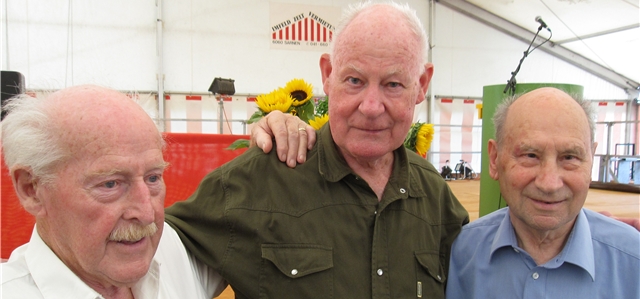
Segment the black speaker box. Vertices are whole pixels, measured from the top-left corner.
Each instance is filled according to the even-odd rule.
[[[4,71],[4,70],[0,72],[0,78],[1,84],[0,89],[1,101],[1,106],[4,107],[5,103],[11,98],[17,95],[25,92],[24,77],[21,73],[13,71]],[[6,113],[3,108],[1,115],[1,118],[4,119]]]
[[[214,94],[233,95],[235,94],[234,80],[232,79],[227,79],[216,77],[213,81],[208,90]]]

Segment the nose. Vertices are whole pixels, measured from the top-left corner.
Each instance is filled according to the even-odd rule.
[[[362,100],[359,106],[359,111],[365,115],[369,117],[375,117],[381,115],[385,110],[384,104],[383,102],[384,98],[384,94],[377,85],[371,85],[371,84],[366,87],[362,96]]]
[[[548,161],[544,161],[541,165],[538,173],[536,177],[536,186],[542,191],[549,193],[559,190],[563,185],[562,175],[561,168],[554,162]]]
[[[146,225],[155,221],[155,209],[152,196],[148,186],[143,180],[133,182],[129,191],[128,198],[129,205],[123,217],[126,219],[139,221],[141,225]]]

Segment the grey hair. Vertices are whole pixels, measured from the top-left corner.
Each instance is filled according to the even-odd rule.
[[[57,176],[57,166],[67,161],[71,156],[60,137],[60,132],[64,128],[60,128],[54,114],[56,109],[48,98],[51,93],[47,91],[46,95],[37,98],[22,94],[10,99],[1,110],[8,112],[2,123],[2,146],[4,159],[12,176],[14,170],[18,167],[26,167],[32,172],[33,176],[43,184],[51,183]],[[159,129],[158,134],[161,141],[161,146],[164,151],[166,144]],[[129,98],[132,102],[137,103],[134,99]]]
[[[37,98],[22,94],[12,98],[2,109],[8,113],[2,123],[2,144],[4,159],[12,176],[14,168],[21,166],[29,168],[35,177],[40,179],[45,183],[53,179],[54,175],[53,170],[58,163],[63,161],[66,154],[60,145],[59,135],[53,127],[54,120],[48,102],[43,98]]]
[[[383,3],[374,3],[371,1],[364,1],[350,4],[343,12],[341,19],[336,27],[330,46],[330,51],[331,57],[335,57],[334,41],[338,40],[344,29],[361,13],[371,7],[378,6],[387,6],[393,8],[404,15],[407,23],[417,38],[420,46],[420,50],[419,57],[421,57],[420,66],[421,66],[428,62],[428,48],[427,44],[428,40],[424,27],[417,15],[416,11],[407,4],[401,4],[391,1]]]
[[[495,139],[498,146],[501,145],[505,137],[504,134],[504,127],[507,117],[508,111],[512,104],[524,94],[516,94],[518,95],[513,95],[506,98],[497,106],[493,117],[493,121],[495,129]],[[588,120],[590,131],[591,143],[595,142],[595,133],[596,129],[595,124],[596,112],[590,101],[584,99],[580,96],[576,94],[569,94],[569,96],[575,100],[579,104]]]

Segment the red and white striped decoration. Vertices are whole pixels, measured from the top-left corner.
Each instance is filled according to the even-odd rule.
[[[453,168],[461,159],[470,163],[476,172],[480,172],[481,159],[480,154],[473,154],[470,152],[480,152],[483,150],[482,145],[482,131],[480,127],[476,128],[470,126],[482,126],[482,121],[478,116],[478,111],[475,105],[483,102],[480,100],[457,98],[436,98],[434,103],[433,120],[435,131],[434,139],[429,152],[431,153],[431,162],[439,169],[444,165],[446,160],[450,160],[450,167]]]
[[[224,108],[222,112],[223,118],[223,122],[222,131],[220,131],[220,124],[218,120],[220,115],[220,105],[218,99],[212,95],[165,95],[165,132],[182,133],[237,134],[248,134],[252,128],[249,124],[246,128],[246,132],[243,124],[233,120],[247,120],[255,112],[257,108],[254,97],[238,96],[224,96],[222,99]],[[186,122],[184,119],[190,119]]]
[[[333,31],[329,29],[320,23],[309,17],[307,17],[292,24],[272,33],[272,40],[302,41],[329,42],[332,37]]]

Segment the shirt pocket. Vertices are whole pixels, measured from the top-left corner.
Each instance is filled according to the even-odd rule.
[[[333,251],[331,247],[311,244],[264,244],[261,246],[262,258],[260,281],[260,298],[314,298],[321,294],[321,298],[333,298]]]
[[[444,298],[446,277],[444,273],[444,266],[442,265],[439,252],[429,251],[415,251],[416,265],[416,290],[417,298]]]

